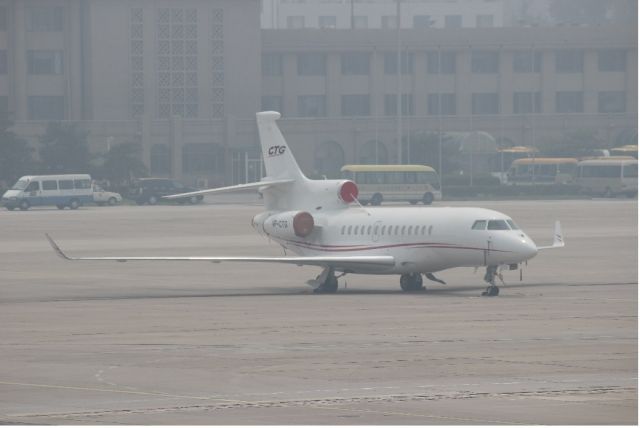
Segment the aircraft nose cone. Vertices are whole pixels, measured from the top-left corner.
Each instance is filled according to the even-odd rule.
[[[530,239],[526,237],[523,241],[522,246],[522,250],[523,256],[527,259],[533,258],[537,255],[538,251],[537,247],[534,242]]]

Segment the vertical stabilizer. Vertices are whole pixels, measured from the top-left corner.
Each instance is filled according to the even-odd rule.
[[[280,113],[273,111],[266,111],[256,113],[259,135],[267,177],[274,179],[303,179],[305,178],[275,121],[281,117]]]

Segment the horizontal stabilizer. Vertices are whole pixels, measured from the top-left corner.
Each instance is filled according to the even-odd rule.
[[[314,266],[331,266],[339,270],[365,266],[372,267],[379,267],[381,270],[395,266],[395,259],[391,256],[334,256],[302,257],[218,257],[196,256],[179,256],[175,257],[167,256],[118,256],[96,257],[71,257],[64,253],[52,238],[48,234],[44,234],[57,255],[66,260],[101,261],[116,261],[120,262],[135,261],[195,261],[216,263],[227,262],[283,263],[301,266],[305,265]]]
[[[208,189],[178,194],[163,196],[164,199],[177,199],[200,195],[235,192],[265,188],[265,189],[274,186],[286,184],[294,182],[294,179],[284,179],[280,180],[263,181],[230,186]]]
[[[556,220],[554,230],[554,236],[552,245],[546,246],[537,247],[537,250],[543,250],[548,249],[561,248],[565,246],[565,243],[561,227],[560,221]]]

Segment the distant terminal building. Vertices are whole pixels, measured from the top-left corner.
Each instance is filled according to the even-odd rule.
[[[441,131],[456,135],[488,135],[500,144],[533,145],[573,130],[595,130],[607,141],[637,132],[637,26],[606,26],[597,29],[576,27],[515,28],[504,23],[511,18],[502,1],[432,1],[442,9],[434,25],[424,25],[422,2],[403,1],[403,8],[415,7],[415,12],[402,18],[401,30],[382,26],[382,17],[397,11],[371,0],[374,13],[366,28],[357,28],[350,18],[347,28],[336,17],[336,28],[290,28],[282,24],[261,30],[270,0],[0,0],[0,109],[11,111],[18,132],[35,143],[49,121],[73,121],[90,132],[91,149],[98,154],[121,142],[139,142],[143,148],[143,159],[153,176],[171,176],[203,187],[257,180],[262,172],[254,112],[267,108],[283,112],[281,126],[306,174],[333,176],[344,163],[426,162],[436,165],[435,160],[418,158],[407,149],[398,146],[398,139],[409,142],[424,133]],[[467,18],[478,3],[492,16],[493,25],[477,25],[477,19]],[[447,24],[446,15],[462,9],[462,26]],[[306,2],[308,7],[333,7],[344,6],[344,2]],[[295,8],[305,3],[280,1],[278,7]],[[354,1],[354,13],[366,9],[364,2]]]

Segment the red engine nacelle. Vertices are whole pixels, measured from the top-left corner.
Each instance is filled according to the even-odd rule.
[[[277,237],[292,239],[296,237],[304,238],[311,234],[314,228],[315,224],[313,216],[309,213],[304,211],[289,211],[270,216],[263,220],[262,229],[268,234]]]
[[[348,204],[356,200],[358,196],[359,191],[357,186],[354,182],[350,181],[346,181],[340,186],[338,194],[339,198],[344,202]]]

